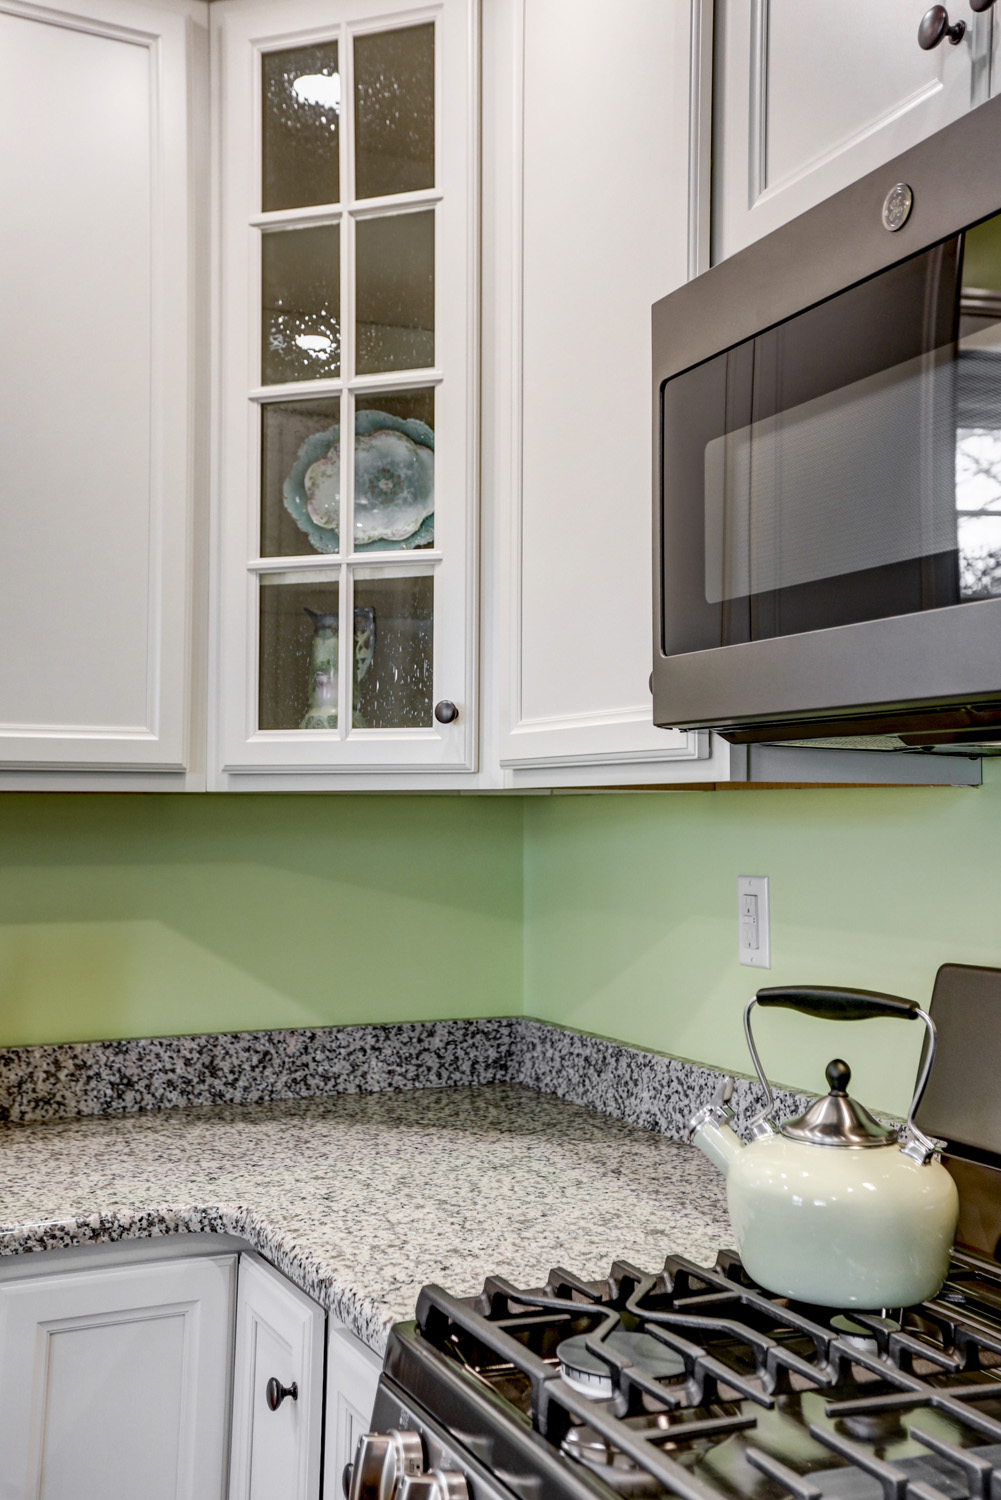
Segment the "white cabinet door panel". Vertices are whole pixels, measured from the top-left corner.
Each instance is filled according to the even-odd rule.
[[[270,1267],[246,1254],[240,1263],[234,1383],[230,1500],[318,1500],[322,1424],[324,1312]],[[285,1396],[274,1411],[269,1407],[265,1393],[270,1379],[296,1394]]]
[[[4,1500],[106,1500],[107,1495],[136,1493],[138,1482],[145,1500],[222,1500],[227,1449],[234,1257],[221,1257],[27,1277],[0,1285],[0,1497]]]
[[[917,45],[917,31],[928,0],[840,0],[837,5],[804,4],[801,0],[716,0],[717,58],[713,260],[723,259],[952,121],[987,97],[992,15],[974,16],[966,0],[952,0],[949,19],[967,21],[967,34],[957,46],[944,42],[928,53]]]
[[[323,1500],[342,1500],[342,1478],[345,1466],[353,1461],[359,1438],[371,1430],[371,1418],[381,1366],[380,1359],[344,1328],[331,1321],[329,1330],[327,1356],[327,1386],[325,1408],[325,1455]]]
[[[213,606],[215,705],[212,758],[224,788],[259,773],[328,776],[331,789],[343,773],[472,772],[477,758],[476,656],[478,485],[478,5],[475,0],[402,0],[388,9],[378,0],[288,0],[281,4],[219,0],[213,7],[214,58],[226,83],[217,91],[220,243],[217,553],[219,587]],[[269,513],[284,514],[302,450],[293,440],[272,473],[262,456],[270,424],[310,422],[309,402],[326,402],[327,437],[349,431],[381,395],[391,416],[408,393],[432,392],[434,455],[433,547],[375,549],[350,527],[338,551],[324,551],[316,536],[298,535],[298,550],[284,551],[264,534]],[[435,167],[431,186],[372,194],[355,171],[356,94],[351,60],[364,37],[410,25],[433,27]],[[337,47],[345,102],[339,106],[340,201],[289,207],[263,210],[261,119],[265,117],[262,59],[306,46]],[[336,307],[339,357],[327,371],[270,372],[261,346],[267,259],[279,229],[292,243],[312,226],[333,236],[319,255],[318,296]],[[394,251],[374,249],[369,230],[376,221],[389,225],[413,209],[430,225],[431,344],[411,353],[430,362],[415,369],[390,352],[385,322],[376,354],[366,353],[366,324],[356,314],[367,298],[381,306],[400,269],[389,271]],[[375,711],[347,711],[354,661],[355,607],[371,611],[375,661],[368,685],[416,684],[421,705],[413,714]],[[299,644],[305,608],[340,617],[338,671],[332,671],[339,727],[304,724],[314,670],[308,633]],[[336,463],[346,512],[363,491],[346,477],[355,460],[349,443]],[[391,595],[415,578],[422,602],[390,606]],[[453,720],[434,718],[432,704],[447,700],[459,708]],[[390,489],[401,481],[391,464],[379,482]],[[407,319],[413,311],[383,309],[379,317]],[[421,269],[416,249],[399,260]],[[315,300],[302,316],[318,317]],[[331,336],[306,332],[298,340]]]
[[[0,4],[0,138],[17,146],[0,153],[0,283],[0,408],[4,413],[4,440],[0,448],[0,640],[0,766],[184,769],[186,760],[190,506],[188,25],[198,7],[131,5],[121,0],[82,0],[69,11],[4,0]]]
[[[634,0],[613,9],[576,0],[532,0],[520,9],[522,73],[514,186],[521,272],[515,272],[513,408],[511,613],[502,765],[513,768],[672,759],[697,764],[706,737],[653,729],[648,685],[651,661],[651,478],[650,307],[687,277],[698,206],[689,191],[694,145],[689,111],[697,111],[693,40],[702,6]]]

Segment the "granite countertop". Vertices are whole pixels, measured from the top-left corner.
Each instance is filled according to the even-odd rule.
[[[605,1276],[616,1257],[655,1271],[671,1251],[711,1264],[720,1245],[731,1243],[722,1176],[693,1148],[520,1085],[496,1084],[261,1104],[217,1106],[0,1127],[0,1254],[9,1255],[75,1244],[209,1230],[241,1236],[380,1354],[393,1321],[412,1316],[420,1286],[435,1280],[457,1295],[476,1293],[491,1272],[525,1285],[542,1285],[551,1266],[562,1265],[589,1279]]]

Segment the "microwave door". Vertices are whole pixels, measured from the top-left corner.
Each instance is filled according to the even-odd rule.
[[[799,634],[955,604],[960,601],[955,486],[957,418],[957,318],[962,242],[958,236],[666,382],[662,394],[664,651],[670,655]]]

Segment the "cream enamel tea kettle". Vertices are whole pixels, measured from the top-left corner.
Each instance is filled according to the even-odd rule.
[[[958,1214],[958,1189],[937,1154],[943,1144],[922,1134],[913,1119],[931,1071],[936,1049],[935,1024],[915,1001],[878,993],[834,988],[777,987],[759,990],[744,1011],[744,1027],[749,1051],[766,1096],[765,1107],[749,1125],[750,1141],[746,1146],[730,1127],[733,1078],[726,1079],[714,1099],[691,1119],[688,1138],[726,1175],[729,1216],[743,1265],[752,1278],[771,1292],[822,1305],[875,1309],[908,1306],[933,1296],[945,1280]],[[918,1080],[905,1124],[897,1129],[883,1125],[846,1093],[851,1070],[837,1058],[826,1069],[830,1091],[798,1118],[778,1124],[771,1119],[774,1097],[751,1034],[750,1015],[754,1005],[789,1008],[817,1018],[851,1020],[885,1017],[924,1021],[927,1034]]]

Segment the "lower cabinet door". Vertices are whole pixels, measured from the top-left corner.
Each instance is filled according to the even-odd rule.
[[[359,1438],[371,1430],[371,1419],[381,1367],[381,1360],[347,1330],[331,1320],[328,1339],[325,1423],[325,1454],[323,1500],[343,1500],[342,1478],[345,1466],[353,1461]]]
[[[284,1277],[250,1254],[240,1258],[234,1376],[230,1500],[318,1500],[320,1487],[324,1338],[325,1313],[319,1306],[291,1285]]]
[[[229,1412],[234,1256],[229,1255],[64,1273],[35,1274],[0,1284],[0,1500],[106,1500],[110,1496],[142,1496],[144,1500],[220,1500],[224,1496]]]

